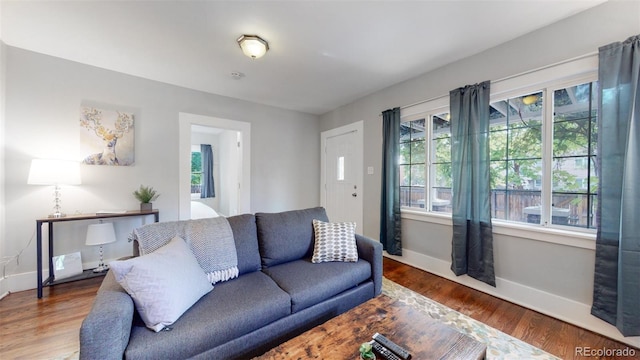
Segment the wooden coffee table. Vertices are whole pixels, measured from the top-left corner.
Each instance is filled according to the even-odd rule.
[[[486,355],[486,345],[460,332],[425,315],[413,308],[384,295],[380,295],[349,311],[326,322],[272,349],[256,359],[359,359],[358,349],[360,344],[371,340],[373,334],[378,332],[409,351],[415,360],[434,359],[484,359]],[[384,360],[381,356],[377,356],[379,360]]]

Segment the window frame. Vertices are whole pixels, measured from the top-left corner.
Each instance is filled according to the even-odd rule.
[[[588,249],[595,249],[595,238],[596,230],[566,225],[552,224],[551,218],[553,149],[553,99],[554,91],[588,82],[597,81],[597,53],[584,56],[493,82],[490,98],[490,103],[542,91],[544,104],[542,126],[543,141],[542,148],[541,224],[533,224],[496,219],[492,219],[494,233]],[[401,108],[401,123],[424,118],[428,125],[428,132],[426,136],[425,151],[430,151],[432,144],[432,126],[431,116],[450,111],[448,96],[442,96]],[[451,214],[432,211],[429,190],[431,186],[431,154],[427,153],[425,171],[425,209],[401,206],[402,218],[444,225],[452,225]]]

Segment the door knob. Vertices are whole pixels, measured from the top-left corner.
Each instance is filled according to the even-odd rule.
[[[352,193],[352,197],[357,197],[357,193],[353,192],[355,193]]]

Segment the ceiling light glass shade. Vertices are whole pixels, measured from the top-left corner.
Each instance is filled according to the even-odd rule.
[[[98,224],[92,224],[88,226],[86,238],[86,245],[101,245],[115,242],[116,238],[113,223],[100,223]]]
[[[261,57],[268,51],[269,47],[267,42],[263,39],[258,36],[254,35],[242,35],[237,41],[243,52],[247,56],[253,59],[256,59]]]
[[[28,178],[28,184],[35,185],[77,185],[81,184],[80,169],[79,162],[64,160],[40,159],[33,159],[31,165]]]
[[[530,105],[534,103],[538,100],[538,96],[536,95],[530,95],[522,98],[522,102],[526,105]]]

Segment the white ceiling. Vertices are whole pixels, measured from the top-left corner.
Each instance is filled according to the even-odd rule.
[[[418,1],[260,1],[13,1],[1,0],[2,40],[9,45],[141,77],[221,95],[314,114],[322,114],[376,91],[485,50],[599,4],[605,0],[531,1],[506,0]],[[235,40],[242,34],[257,34],[269,42],[270,50],[262,59],[252,60],[242,54]],[[230,76],[231,72],[241,72],[245,75],[237,81]]]

